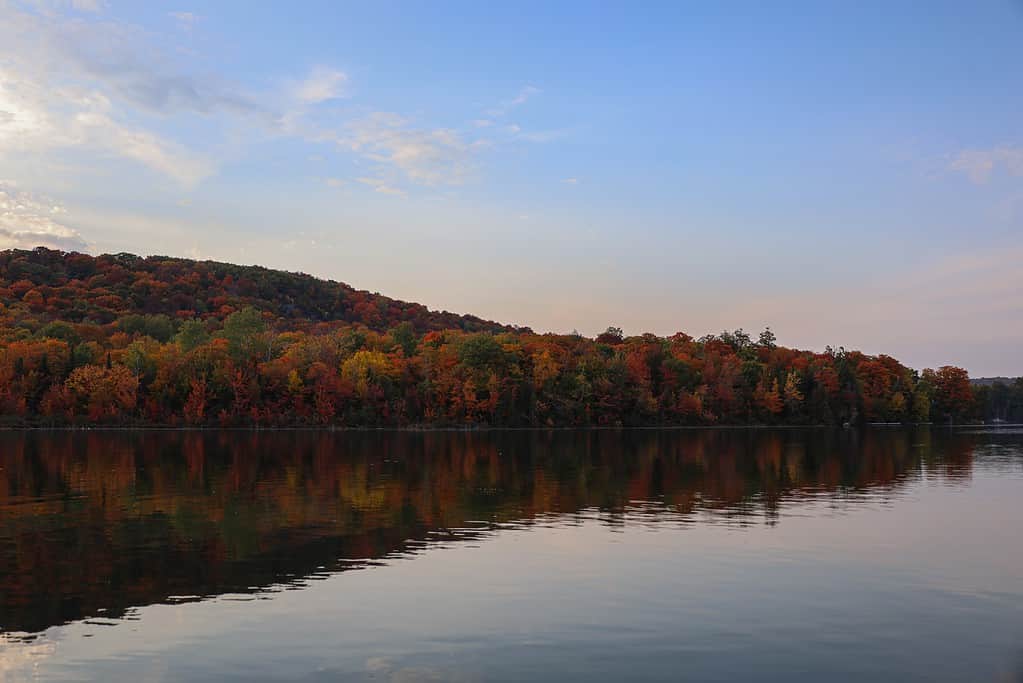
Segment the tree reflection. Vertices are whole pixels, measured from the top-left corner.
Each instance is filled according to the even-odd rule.
[[[735,524],[777,523],[784,506],[819,496],[850,502],[890,495],[907,481],[924,475],[954,481],[971,476],[974,440],[966,436],[926,431],[740,430],[567,432],[170,432],[4,433],[0,443],[0,631],[36,632],[54,625],[95,615],[120,616],[134,606],[287,585],[420,549],[438,539],[475,537],[497,524],[530,524],[536,517],[596,510],[606,524],[627,524],[631,514],[663,519],[698,518]]]

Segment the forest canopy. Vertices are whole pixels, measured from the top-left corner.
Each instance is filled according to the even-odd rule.
[[[962,421],[1015,414],[1022,406],[1023,385],[973,388],[965,370],[951,366],[915,371],[891,357],[830,348],[817,352],[780,347],[769,328],[754,338],[741,329],[696,339],[686,334],[626,336],[615,326],[596,336],[543,334],[470,316],[442,312],[305,275],[257,267],[156,256],[144,258],[128,254],[94,256],[43,249],[0,251],[0,418],[8,425],[55,425],[76,424],[236,426],[621,426]]]

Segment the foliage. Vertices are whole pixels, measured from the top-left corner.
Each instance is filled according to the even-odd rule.
[[[687,334],[627,336],[613,325],[595,339],[572,335],[537,334],[471,317],[442,313],[305,276],[264,269],[160,257],[90,256],[39,249],[0,253],[0,415],[7,423],[38,424],[78,423],[228,425],[401,425],[602,426],[728,424],[838,424],[868,421],[956,421],[1012,412],[1020,403],[1008,389],[988,388],[976,396],[965,370],[947,366],[919,374],[890,357],[829,348],[822,353],[779,347],[773,332],[765,329],[756,342],[741,329],[695,340]]]

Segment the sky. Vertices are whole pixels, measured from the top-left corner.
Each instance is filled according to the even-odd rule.
[[[820,350],[829,345],[890,354],[917,368],[959,364],[978,377],[1023,373],[1023,1],[804,3],[560,3],[122,2],[115,0],[0,1],[0,248],[45,246],[96,253],[133,252],[219,260],[305,272],[428,306],[556,332],[596,333],[613,324],[631,334],[773,329],[783,345]]]

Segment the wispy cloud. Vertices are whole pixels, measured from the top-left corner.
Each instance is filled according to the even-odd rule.
[[[118,156],[138,162],[186,186],[193,185],[212,173],[212,163],[178,144],[140,128],[119,122],[112,113],[113,106],[108,98],[100,93],[73,86],[52,86],[7,69],[0,70],[0,151],[28,154],[60,149],[87,148],[104,155]]]
[[[520,89],[518,93],[513,97],[500,103],[498,106],[488,109],[485,113],[492,118],[501,118],[506,116],[512,110],[521,105],[542,92],[540,89],[531,85],[527,85]]]
[[[404,191],[391,185],[385,180],[381,178],[367,177],[356,178],[356,182],[369,186],[376,192],[386,194],[401,196],[405,195]]]
[[[366,176],[383,180],[370,186],[377,192],[396,194],[415,186],[460,185],[476,173],[480,151],[497,144],[546,139],[544,132],[524,132],[505,116],[541,93],[535,86],[527,85],[492,109],[493,114],[458,127],[432,125],[397,113],[379,112],[338,120],[340,110],[330,104],[348,94],[349,77],[343,70],[325,64],[315,66],[301,76],[268,82],[261,90],[211,71],[175,42],[174,34],[156,34],[109,16],[90,15],[105,8],[98,0],[40,0],[35,4],[0,4],[0,153],[28,155],[39,162],[62,166],[101,163],[104,170],[115,175],[119,169],[105,162],[115,158],[137,164],[188,190],[216,174],[226,159],[239,157],[247,147],[268,139],[292,138],[314,144],[332,144],[373,165]],[[166,14],[185,29],[200,20],[199,15],[183,9]]]
[[[204,152],[193,151],[148,124],[147,115],[256,115],[267,122],[273,117],[261,105],[235,88],[212,78],[202,78],[174,68],[173,62],[155,50],[147,48],[141,34],[132,27],[110,21],[93,21],[19,10],[8,4],[0,7],[0,41],[6,48],[0,59],[0,152],[40,155],[71,150],[134,161],[187,187],[195,184],[214,172],[217,163]]]
[[[307,77],[296,86],[295,93],[297,98],[301,103],[316,104],[339,98],[343,95],[344,87],[348,79],[347,75],[339,70],[323,66],[318,66],[313,68]]]
[[[162,115],[181,113],[207,115],[221,113],[247,115],[271,124],[279,116],[252,94],[246,93],[239,85],[212,74],[200,74],[176,63],[173,57],[155,48],[147,35],[130,26],[108,22],[69,21],[65,22],[32,22],[37,36],[44,37],[43,54],[37,57],[44,64],[48,62],[53,66],[42,74],[52,80],[71,81],[92,87],[125,104]]]
[[[65,212],[62,206],[51,200],[22,191],[9,182],[0,181],[0,249],[17,248],[33,248],[39,246],[44,246],[66,250],[84,250],[88,245],[78,232],[60,222]]]
[[[1023,175],[1023,147],[1007,145],[989,148],[973,148],[963,150],[951,157],[946,165],[949,170],[966,174],[974,183],[981,184],[986,183],[994,173],[1000,170],[1015,176]]]
[[[108,6],[107,0],[22,0],[22,4],[32,8],[42,13],[53,14],[69,9],[78,12],[94,14],[100,13],[106,10]]]
[[[544,143],[553,141],[568,135],[571,131],[565,128],[559,129],[540,130],[524,129],[522,125],[511,120],[511,115],[515,109],[542,93],[542,90],[534,86],[528,85],[520,89],[516,95],[485,111],[485,118],[474,119],[471,124],[477,128],[485,128],[492,129],[495,135],[503,136],[506,141],[510,140],[534,143]]]
[[[539,143],[545,143],[554,141],[563,138],[571,132],[567,129],[553,129],[551,130],[525,131],[517,131],[515,137],[520,140],[528,142]]]
[[[397,169],[408,181],[426,185],[459,184],[465,181],[472,167],[472,152],[487,144],[482,141],[468,141],[456,130],[445,128],[418,128],[405,118],[393,113],[379,112],[351,124],[346,133],[338,139],[338,143],[387,168]]]
[[[168,15],[176,21],[180,27],[186,30],[192,29],[196,23],[200,20],[200,16],[191,12],[182,11],[168,12]]]
[[[103,0],[71,0],[71,6],[78,11],[98,13],[106,9],[107,3]]]

